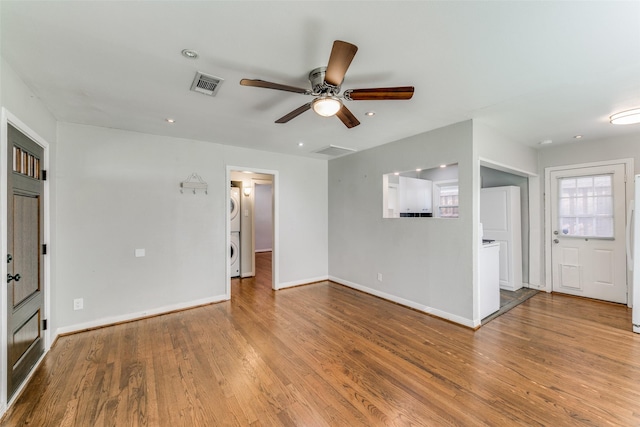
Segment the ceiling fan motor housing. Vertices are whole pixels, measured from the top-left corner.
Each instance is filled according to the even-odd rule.
[[[330,84],[325,81],[325,75],[327,67],[319,67],[312,70],[309,74],[309,80],[311,84],[312,90],[312,95],[328,95],[335,96],[339,94],[341,87],[340,85],[336,86]]]

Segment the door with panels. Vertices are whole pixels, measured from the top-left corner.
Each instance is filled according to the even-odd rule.
[[[43,333],[44,313],[43,216],[43,176],[42,170],[44,149],[12,126],[8,124],[8,162],[7,221],[7,326],[7,396],[10,398],[27,376],[44,351],[44,337]]]
[[[554,171],[550,173],[551,195],[551,242],[553,291],[620,303],[627,303],[625,236],[625,177],[626,173],[624,164],[607,165]]]

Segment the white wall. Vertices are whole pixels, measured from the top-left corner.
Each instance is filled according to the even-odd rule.
[[[473,296],[474,271],[473,259],[477,250],[474,237],[474,214],[475,198],[473,189],[479,177],[479,167],[475,159],[472,138],[472,122],[467,121],[329,161],[329,275],[336,281],[469,326],[476,326]],[[424,218],[382,218],[382,175],[390,172],[430,168],[458,162],[460,194],[460,217],[456,219]],[[382,273],[382,281],[377,280],[377,273]]]
[[[255,248],[255,252],[267,251],[271,251],[273,247],[272,230],[272,190],[273,188],[271,184],[256,184],[255,187]]]
[[[87,126],[61,123],[59,127],[58,158],[58,228],[60,237],[58,262],[59,286],[56,302],[62,331],[197,303],[224,299],[227,280],[225,271],[228,255],[226,228],[226,214],[229,184],[226,180],[226,165],[276,170],[280,179],[279,220],[282,225],[279,235],[280,285],[297,284],[327,277],[327,162],[264,152],[210,143]],[[209,185],[209,194],[179,194],[179,184],[193,172],[198,173]],[[73,298],[84,298],[84,311],[72,311]],[[146,257],[134,257],[135,248],[146,248]]]

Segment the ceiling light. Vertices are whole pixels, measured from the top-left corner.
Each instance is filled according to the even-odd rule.
[[[580,135],[576,135],[572,138],[576,139],[580,139],[584,136]]]
[[[418,168],[417,167],[416,172],[419,172],[423,169]]]
[[[395,177],[396,176],[399,176],[401,174],[398,172],[394,172]]]
[[[166,118],[165,121],[169,123],[175,123],[175,119],[170,118]]]
[[[341,101],[337,98],[332,96],[327,96],[316,98],[312,103],[312,108],[318,115],[326,117],[334,116],[337,112],[341,109],[342,105]]]
[[[182,55],[190,59],[197,59],[199,55],[195,50],[185,49],[183,49],[181,53],[182,53]]]
[[[442,164],[441,163],[440,168],[445,168],[448,166],[446,164]]]
[[[304,146],[304,142],[298,142],[298,147],[300,147]]]
[[[640,123],[640,107],[635,109],[629,110],[614,114],[614,115],[610,116],[610,123],[615,124],[635,124]]]
[[[376,113],[373,111],[369,111],[364,114],[367,116],[374,116]]]

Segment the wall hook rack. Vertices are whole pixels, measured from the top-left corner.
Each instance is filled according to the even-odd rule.
[[[202,179],[198,174],[194,172],[184,181],[180,183],[180,188],[181,186],[180,192],[183,194],[185,189],[193,191],[193,194],[196,194],[197,190],[203,190],[205,194],[208,194],[208,184],[204,181]]]

